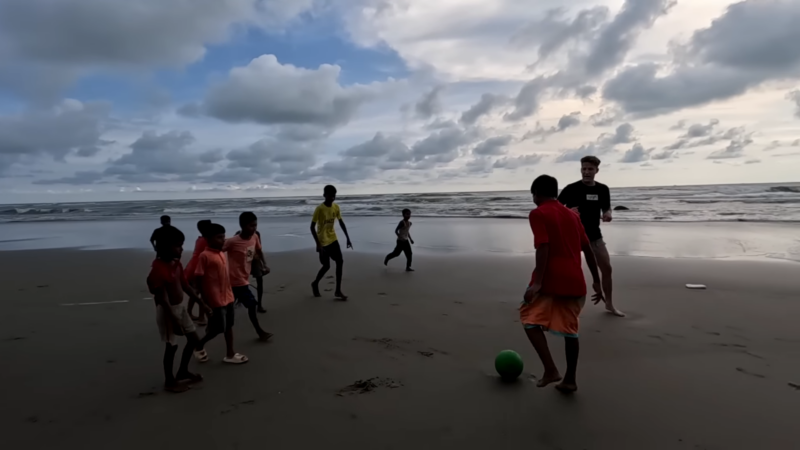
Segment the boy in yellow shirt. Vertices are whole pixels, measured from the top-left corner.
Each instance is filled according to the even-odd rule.
[[[311,286],[314,297],[320,297],[319,283],[330,268],[330,259],[336,263],[336,283],[335,298],[342,300],[347,300],[341,289],[341,284],[343,268],[343,256],[335,230],[335,223],[338,219],[339,224],[347,239],[346,247],[352,249],[352,244],[338,205],[334,203],[337,191],[331,184],[324,187],[324,195],[325,201],[315,209],[310,228],[322,266]]]

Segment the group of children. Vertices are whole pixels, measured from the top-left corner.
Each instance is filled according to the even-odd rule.
[[[248,358],[234,350],[233,328],[236,302],[247,308],[249,319],[260,340],[267,341],[273,336],[261,327],[257,314],[267,312],[263,305],[263,276],[270,272],[263,253],[256,214],[244,211],[239,218],[240,230],[232,237],[226,238],[226,228],[209,220],[202,220],[196,225],[201,235],[197,238],[191,260],[184,269],[180,261],[186,236],[172,225],[168,215],[161,218],[162,227],[155,230],[150,240],[157,254],[147,280],[149,290],[154,295],[158,328],[166,347],[163,361],[165,377],[165,389],[172,392],[185,392],[190,384],[202,381],[202,376],[190,372],[188,368],[192,355],[200,362],[207,362],[209,358],[205,345],[220,334],[224,335],[227,353],[222,362],[233,364],[247,363]],[[324,187],[324,202],[316,208],[312,219],[311,230],[322,267],[311,285],[313,295],[320,298],[319,283],[328,271],[332,259],[336,264],[336,283],[335,298],[342,300],[348,300],[342,290],[343,256],[335,229],[335,221],[339,223],[347,239],[346,248],[353,248],[338,205],[334,203],[336,196],[335,186]],[[404,251],[407,258],[406,270],[411,271],[410,209],[403,210],[403,219],[395,230],[398,242],[394,251],[385,257],[384,264]],[[173,373],[174,358],[178,348],[177,336],[186,336],[187,342],[182,354],[177,374]],[[256,279],[258,299],[254,298],[249,281],[251,275]],[[197,326],[206,325],[205,335],[201,339],[197,333]],[[191,315],[196,303],[199,308],[198,316]],[[184,303],[184,294],[189,296],[188,305]]]

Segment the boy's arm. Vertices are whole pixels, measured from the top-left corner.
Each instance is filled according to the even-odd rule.
[[[581,238],[581,247],[584,254],[584,257],[592,277],[592,285],[595,293],[592,297],[596,305],[600,300],[604,300],[600,276],[598,270],[596,259],[593,249],[581,223],[580,228],[582,233]]]
[[[262,271],[267,275],[270,271],[269,267],[267,266],[267,262],[264,255],[263,251],[263,247],[261,243],[260,234],[258,236],[258,245],[256,249],[256,257],[259,258],[262,264]]]
[[[150,242],[155,251],[156,248],[156,241],[155,236],[156,238],[156,233],[155,231],[151,234],[150,241]]]
[[[175,317],[170,306],[166,292],[166,290],[162,287],[157,289],[154,293],[154,298],[157,304],[161,306],[164,311],[164,314],[167,314],[169,318],[175,319]]]
[[[604,222],[609,222],[612,220],[612,216],[610,198],[610,191],[606,185],[601,200],[601,209],[603,213],[602,218]]]
[[[340,218],[339,221],[340,226],[342,229],[346,237],[347,241],[347,248],[353,248],[347,229],[343,219]]]
[[[401,228],[402,230],[403,225],[403,221],[401,220],[398,224],[395,230],[395,235],[399,237],[400,233]]]
[[[317,251],[321,251],[321,245],[317,234],[316,227],[316,222],[312,220],[310,227],[311,234],[314,239],[316,245]]]

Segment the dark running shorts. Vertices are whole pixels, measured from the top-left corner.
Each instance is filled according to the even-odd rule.
[[[253,307],[257,305],[257,302],[250,289],[250,285],[241,286],[233,287],[232,289],[235,299],[240,303],[247,308]]]
[[[208,322],[207,332],[210,331],[216,333],[223,333],[232,329],[234,325],[235,314],[234,303],[231,303],[223,307],[213,308],[211,316]]]
[[[339,263],[343,261],[343,257],[339,242],[338,240],[324,247],[319,253],[319,258],[322,265],[329,263],[329,260],[333,260],[334,262]]]

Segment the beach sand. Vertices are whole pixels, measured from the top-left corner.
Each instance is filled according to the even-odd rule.
[[[4,449],[292,449],[315,448],[380,449],[751,449],[797,449],[800,445],[795,421],[800,398],[800,300],[800,266],[789,263],[717,261],[615,257],[615,303],[629,315],[624,319],[611,318],[599,306],[587,305],[582,315],[579,392],[570,398],[534,384],[542,368],[518,321],[517,307],[533,267],[533,256],[453,255],[418,256],[415,273],[404,273],[402,257],[385,269],[380,255],[347,252],[344,290],[352,298],[347,302],[333,301],[330,280],[323,281],[323,298],[312,298],[309,283],[319,266],[313,250],[267,255],[273,273],[265,278],[268,313],[261,322],[276,335],[271,343],[258,343],[243,310],[237,311],[236,349],[251,358],[245,366],[222,365],[223,339],[209,344],[210,363],[190,366],[206,378],[203,384],[180,396],[162,392],[161,358],[163,353],[155,322],[154,306],[144,282],[153,254],[137,250],[0,252],[2,268],[0,327],[0,420]],[[514,384],[500,383],[493,369],[494,356],[504,348],[519,351],[526,363],[524,375]],[[362,394],[345,390],[349,384],[379,376],[376,389]],[[562,341],[550,339],[558,364],[564,369]],[[707,291],[687,291],[685,283],[706,283]]]

